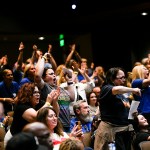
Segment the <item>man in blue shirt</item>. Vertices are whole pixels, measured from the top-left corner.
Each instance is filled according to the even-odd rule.
[[[81,100],[77,101],[73,106],[73,108],[75,115],[75,117],[71,119],[70,130],[71,131],[75,125],[77,121],[80,121],[81,122],[82,130],[83,133],[86,133],[91,131],[91,126],[93,118],[90,114],[90,111],[88,103],[87,104],[86,100]]]

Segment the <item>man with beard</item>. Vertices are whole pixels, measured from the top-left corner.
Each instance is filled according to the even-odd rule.
[[[78,120],[79,121],[81,122],[82,132],[85,133],[90,132],[91,130],[91,126],[93,118],[90,114],[90,111],[88,103],[87,104],[86,100],[78,100],[73,106],[74,114],[75,112],[75,117],[71,119],[70,130],[72,130]]]

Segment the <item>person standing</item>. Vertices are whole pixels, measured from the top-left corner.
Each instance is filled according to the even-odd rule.
[[[73,82],[72,81],[72,76],[71,78],[67,77],[69,76],[68,74],[66,75],[67,81],[67,85],[66,89],[61,87],[57,86],[57,82],[55,73],[53,69],[51,68],[44,68],[45,60],[45,56],[46,58],[48,54],[44,54],[44,56],[40,59],[38,61],[36,66],[35,81],[40,89],[41,89],[41,98],[42,100],[46,100],[47,95],[53,90],[58,88],[59,87],[60,89],[60,94],[58,97],[58,102],[60,110],[59,111],[59,118],[62,123],[64,131],[68,133],[70,132],[70,114],[69,105],[71,101],[74,101],[75,96],[74,91],[74,87],[72,86]]]
[[[133,95],[135,100],[138,101],[140,101],[140,103],[138,107],[138,113],[141,113],[147,120],[150,125],[150,99],[149,100],[150,94],[150,75],[148,69],[143,65],[139,65],[141,66],[135,66],[132,70],[132,86],[133,88],[137,87],[141,89],[142,93],[142,95],[140,96]]]
[[[100,106],[101,121],[99,125],[95,136],[94,149],[95,150],[108,150],[108,144],[115,141],[116,147],[117,149],[126,150],[130,150],[131,146],[131,140],[130,142],[131,136],[131,131],[133,131],[133,127],[130,123],[128,119],[128,109],[126,106],[126,99],[123,94],[127,92],[131,92],[135,94],[140,96],[142,91],[138,88],[132,88],[126,87],[124,86],[125,82],[125,74],[123,69],[118,67],[113,67],[108,70],[106,74],[106,78],[104,83],[101,89],[100,98],[99,100]]]

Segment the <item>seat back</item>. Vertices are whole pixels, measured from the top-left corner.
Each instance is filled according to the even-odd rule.
[[[150,150],[150,141],[144,141],[140,143],[139,144],[139,145],[141,149],[142,150]]]

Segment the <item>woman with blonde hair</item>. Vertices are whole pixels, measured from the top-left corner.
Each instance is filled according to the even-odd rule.
[[[138,65],[140,66],[135,66],[132,70],[132,86],[133,88],[137,88],[137,87],[141,89],[141,94],[142,92],[141,96],[133,95],[135,100],[138,101],[140,101],[140,103],[138,107],[138,113],[142,114],[147,120],[150,125],[150,97],[149,99],[150,95],[150,75],[148,69],[143,65]]]

